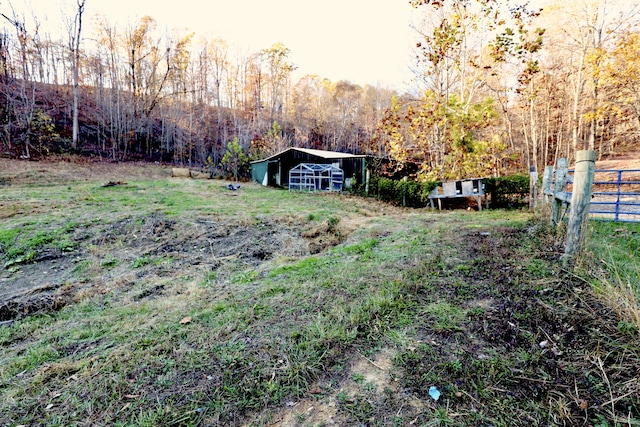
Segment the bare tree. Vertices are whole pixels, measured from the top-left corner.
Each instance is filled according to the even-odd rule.
[[[73,75],[73,108],[72,141],[72,148],[77,150],[79,138],[79,88],[80,48],[82,27],[82,21],[86,0],[77,0],[76,4],[77,8],[73,22],[69,27],[69,45],[71,52]]]
[[[18,44],[18,51],[21,73],[20,77],[19,90],[8,95],[8,104],[13,113],[7,115],[8,117],[15,116],[15,123],[8,122],[7,126],[10,130],[14,127],[23,143],[23,151],[20,157],[27,158],[31,158],[31,140],[32,136],[31,127],[35,111],[35,82],[32,81],[29,66],[28,53],[30,49],[30,45],[31,37],[27,30],[24,17],[20,17],[14,12],[14,17],[10,18],[3,14],[1,15],[15,27]]]

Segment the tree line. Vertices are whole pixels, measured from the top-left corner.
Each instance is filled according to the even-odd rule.
[[[416,39],[414,69],[415,87],[406,92],[343,81],[334,82],[316,75],[306,75],[294,81],[290,50],[280,42],[255,52],[238,52],[223,39],[161,30],[150,15],[121,29],[102,17],[93,18],[94,34],[87,38],[82,26],[85,0],[76,0],[76,8],[62,18],[67,33],[56,37],[44,29],[35,16],[28,18],[7,7],[2,10],[3,25],[0,34],[0,154],[33,159],[55,152],[75,151],[114,160],[141,159],[223,168],[225,156],[239,151],[243,159],[258,159],[292,146],[366,154],[393,160],[396,166],[411,165],[417,178],[436,179],[499,175],[551,165],[557,157],[571,157],[577,148],[594,148],[601,156],[634,149],[640,123],[640,37],[637,4],[621,0],[549,0],[540,8],[496,0],[413,0]]]
[[[234,52],[224,39],[208,39],[191,34],[161,33],[153,17],[145,16],[133,25],[120,30],[101,17],[94,24],[97,34],[93,43],[85,42],[81,55],[75,55],[79,35],[76,23],[80,21],[83,10],[79,7],[74,16],[67,17],[67,40],[53,39],[50,33],[43,33],[37,19],[28,26],[24,17],[17,14],[6,17],[0,38],[0,83],[3,101],[1,107],[3,132],[0,138],[0,150],[8,156],[38,157],[54,151],[75,149],[117,160],[142,158],[194,165],[219,164],[230,141],[237,139],[245,152],[255,158],[273,153],[290,145],[312,148],[353,152],[367,152],[371,138],[391,99],[392,90],[367,85],[362,86],[345,81],[332,82],[317,75],[307,75],[293,83],[291,76],[296,66],[290,62],[290,50],[280,42],[256,52]],[[80,121],[78,143],[72,137],[74,72],[80,75],[79,111]]]
[[[419,162],[423,177],[440,179],[476,176],[498,176],[515,169],[523,172],[542,169],[560,157],[573,158],[575,150],[594,149],[602,156],[638,149],[639,111],[640,63],[638,57],[638,2],[611,0],[572,0],[519,3],[490,0],[412,0],[413,7],[423,11],[424,20],[415,25],[420,37],[417,43],[418,75],[423,87],[422,97],[393,103],[381,126],[378,136],[384,138],[388,152],[396,159]]]

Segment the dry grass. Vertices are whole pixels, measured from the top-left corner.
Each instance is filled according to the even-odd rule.
[[[623,323],[627,323],[626,327],[640,333],[640,299],[638,296],[640,292],[638,288],[639,284],[632,285],[629,279],[622,278],[613,264],[606,265],[608,274],[601,275],[598,286],[595,288],[598,295],[606,305],[612,308],[617,314]]]

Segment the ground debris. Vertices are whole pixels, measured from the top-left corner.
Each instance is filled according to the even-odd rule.
[[[102,185],[103,188],[117,186],[122,186],[127,185],[127,182],[121,181],[110,181]]]

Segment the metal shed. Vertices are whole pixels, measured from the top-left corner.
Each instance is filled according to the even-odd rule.
[[[266,186],[274,186],[289,187],[289,172],[295,167],[302,163],[332,165],[342,170],[344,179],[343,187],[348,188],[352,183],[354,179],[359,183],[364,183],[366,178],[366,156],[347,153],[313,149],[291,147],[281,152],[264,159],[251,163],[251,170],[252,180]]]
[[[344,178],[344,174],[343,170],[334,165],[330,164],[301,163],[290,170],[288,186],[289,190],[308,191],[341,191],[343,186]]]

